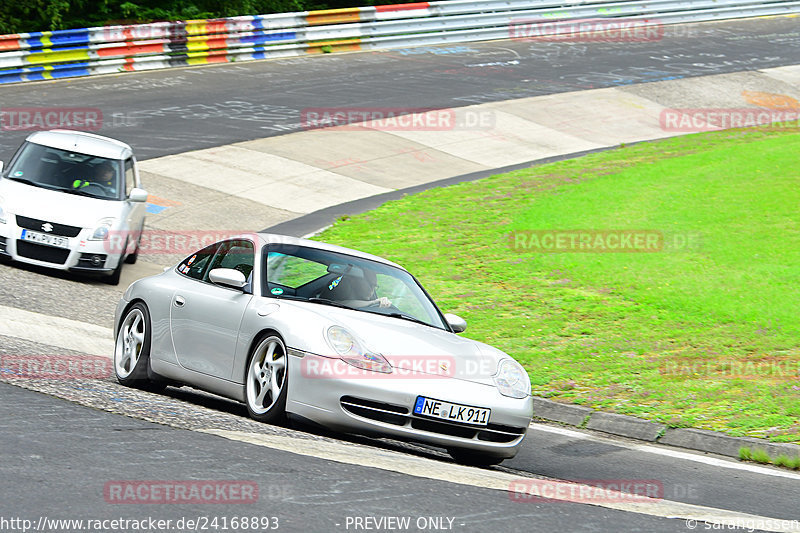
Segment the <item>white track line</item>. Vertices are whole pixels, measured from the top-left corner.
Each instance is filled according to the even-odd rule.
[[[583,433],[575,430],[538,424],[531,424],[530,429],[537,431],[542,431],[561,435],[576,439],[592,440],[635,451],[648,453],[705,464],[717,467],[797,480],[800,480],[800,474],[746,463],[742,463],[711,456],[705,456],[664,447],[646,444],[637,444],[590,434]]]
[[[0,336],[5,336],[23,339],[55,347],[92,355],[97,355],[112,358],[114,349],[113,333],[111,329],[77,321],[0,305]]]
[[[207,429],[202,432],[238,441],[336,462],[374,468],[424,478],[454,483],[474,487],[506,491],[511,498],[513,492],[524,494],[527,480],[548,486],[552,492],[547,495],[549,499],[589,505],[658,517],[678,519],[696,523],[716,524],[716,529],[727,529],[755,524],[754,529],[777,532],[800,532],[800,521],[783,520],[721,509],[651,498],[632,499],[612,490],[602,490],[600,495],[589,499],[576,497],[576,493],[581,495],[581,488],[596,495],[598,488],[556,480],[530,480],[505,472],[475,468],[437,461],[434,466],[430,459],[387,450],[361,446],[350,443],[329,442],[285,436],[212,429]]]

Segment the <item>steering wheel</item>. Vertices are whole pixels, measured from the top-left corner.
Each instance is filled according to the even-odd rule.
[[[388,312],[401,312],[399,308],[397,308],[394,304],[390,302],[390,305],[386,307],[380,307],[380,300],[378,299],[363,307],[364,309],[369,308],[377,308],[381,310],[381,311],[385,310]]]
[[[365,306],[362,307],[364,308],[380,307],[380,299],[375,299]]]
[[[101,189],[104,193],[108,194],[112,192],[111,188],[104,185],[100,183],[94,182],[87,182],[87,183],[77,189],[77,190],[81,190],[92,187],[97,187]]]

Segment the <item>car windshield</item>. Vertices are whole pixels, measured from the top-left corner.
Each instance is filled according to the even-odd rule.
[[[299,299],[322,305],[329,305],[389,316],[397,319],[418,322],[441,329],[447,329],[439,311],[428,295],[408,272],[392,266],[362,258],[314,248],[280,244],[268,246],[264,295],[282,298]]]
[[[120,161],[26,142],[19,151],[5,175],[9,179],[44,188],[103,199],[119,199],[121,190],[120,183]]]

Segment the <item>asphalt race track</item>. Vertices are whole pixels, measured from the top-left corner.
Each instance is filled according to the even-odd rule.
[[[1,108],[51,106],[100,109],[103,119],[101,133],[130,143],[143,159],[288,133],[302,129],[302,110],[311,108],[352,107],[447,108],[556,93],[749,70],[793,64],[800,58],[800,32],[796,17],[733,21],[666,27],[661,41],[633,43],[536,43],[521,41],[502,41],[242,63],[0,87]],[[4,127],[0,142],[0,159],[7,161],[26,133],[9,131]]]
[[[532,426],[520,455],[492,469],[458,467],[440,450],[388,440],[333,435],[313,430],[267,426],[248,420],[244,406],[182,387],[157,395],[118,386],[109,365],[97,380],[4,380],[0,385],[0,531],[19,530],[23,518],[42,531],[121,531],[134,527],[88,527],[50,523],[49,519],[171,519],[171,526],[149,530],[253,530],[220,526],[234,517],[267,518],[256,530],[303,531],[651,531],[730,530],[800,531],[800,474],[741,463],[722,458],[539,424]],[[800,63],[800,28],[797,18],[776,18],[669,27],[661,41],[648,43],[538,43],[507,41],[268,61],[0,87],[1,107],[79,107],[100,109],[104,122],[99,132],[131,143],[140,160],[299,131],[303,109],[322,107],[446,108],[570,91],[767,68]],[[29,338],[5,335],[0,322],[0,354],[15,356],[77,356],[109,349],[114,306],[126,285],[111,287],[98,282],[20,265],[0,264],[0,318],[7,309],[25,312],[14,319],[29,322]],[[122,503],[109,496],[107,485],[127,480],[227,480],[257,484],[258,501],[170,504]],[[555,486],[563,480],[581,484],[589,480],[650,483],[659,488],[656,501],[644,505],[601,498],[582,503],[543,499],[516,501],[503,488],[520,481]],[[0,159],[7,161],[26,134],[4,127],[0,139]],[[87,339],[98,351],[84,351],[79,339],[51,339],[47,321]],[[188,518],[206,524],[205,528],[185,525]]]

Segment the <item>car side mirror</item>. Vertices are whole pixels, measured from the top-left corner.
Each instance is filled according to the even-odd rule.
[[[467,326],[466,321],[457,315],[448,313],[448,314],[443,315],[448,324],[455,333],[460,333],[466,330]]]
[[[133,188],[129,194],[128,199],[133,202],[147,202],[148,194],[146,190],[139,188]]]
[[[238,270],[223,268],[217,268],[209,271],[209,279],[212,283],[223,286],[232,288],[241,289],[246,285],[246,279],[243,273]]]

